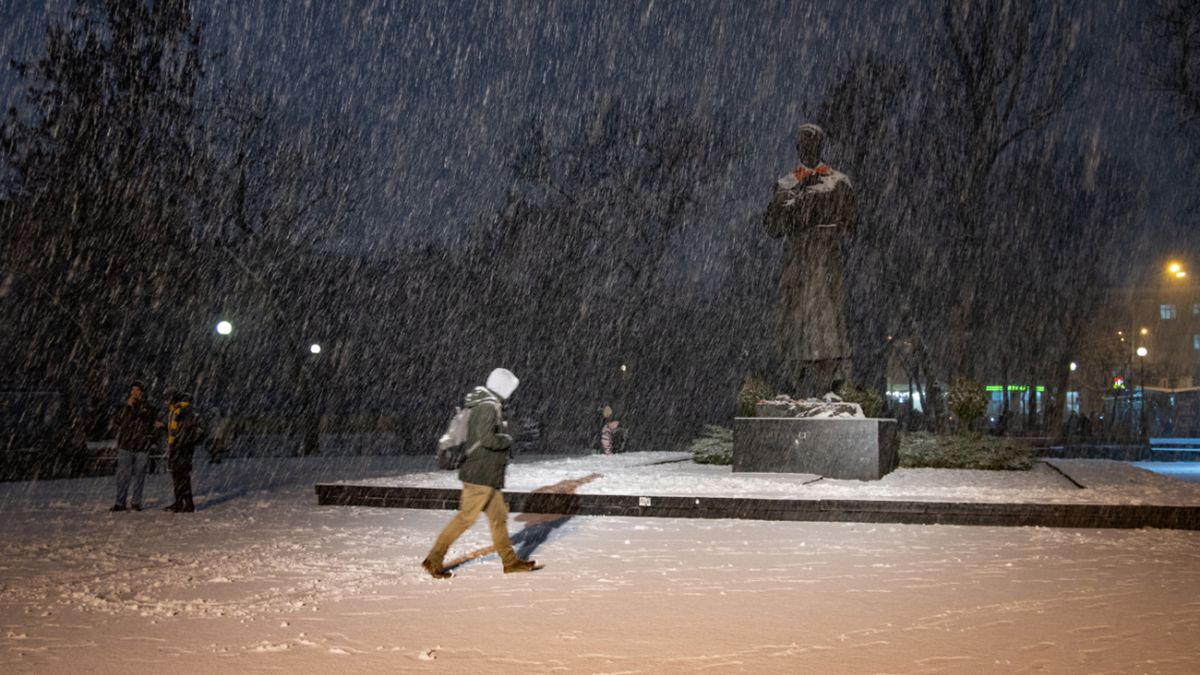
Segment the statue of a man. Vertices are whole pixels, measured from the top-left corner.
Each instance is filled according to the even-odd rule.
[[[801,166],[777,180],[765,218],[767,233],[773,238],[786,237],[784,264],[780,280],[782,353],[787,378],[799,396],[818,396],[833,390],[850,375],[851,356],[846,323],[846,295],[843,277],[845,268],[845,245],[855,228],[855,205],[853,191],[848,177],[819,161],[825,133],[815,124],[805,124],[800,128],[796,141]]]

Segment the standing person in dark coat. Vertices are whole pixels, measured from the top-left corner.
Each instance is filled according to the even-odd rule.
[[[507,369],[492,370],[485,387],[477,387],[466,396],[465,404],[471,411],[467,424],[466,457],[459,471],[459,478],[464,483],[458,512],[443,530],[421,565],[435,578],[448,578],[453,576],[443,568],[444,558],[453,542],[472,525],[481,513],[486,513],[495,550],[500,557],[505,573],[534,571],[541,568],[534,561],[519,559],[512,546],[507,529],[508,510],[502,493],[510,449],[514,441],[502,416],[503,402],[511,397],[520,381]]]
[[[112,423],[116,431],[117,452],[116,485],[116,498],[110,512],[126,512],[126,501],[132,482],[132,510],[141,512],[144,483],[150,452],[157,445],[158,436],[155,426],[156,416],[152,407],[145,399],[143,382],[134,380],[131,384],[125,404],[113,415]]]
[[[168,403],[167,430],[167,461],[172,477],[175,501],[163,510],[174,512],[191,512],[195,510],[191,485],[191,472],[195,447],[205,439],[203,421],[192,405],[190,394],[179,392],[172,395]]]

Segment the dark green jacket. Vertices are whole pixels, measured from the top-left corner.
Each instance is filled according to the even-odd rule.
[[[459,477],[462,482],[488,486],[498,489],[503,488],[509,452],[514,440],[507,432],[507,423],[503,420],[501,399],[485,387],[477,387],[465,397],[465,405],[471,412],[468,422],[466,445],[468,449],[479,444],[466,458],[459,471]]]

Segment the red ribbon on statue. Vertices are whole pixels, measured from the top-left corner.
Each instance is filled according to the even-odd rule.
[[[793,175],[798,182],[802,182],[811,176],[816,175],[825,176],[830,174],[833,170],[827,164],[821,163],[814,170],[802,165],[793,171]]]

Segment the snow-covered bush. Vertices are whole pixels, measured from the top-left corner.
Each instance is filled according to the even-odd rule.
[[[742,417],[756,417],[756,407],[759,401],[773,398],[776,394],[774,388],[764,380],[749,375],[745,380],[738,394],[736,404],[736,415]]]
[[[867,418],[877,418],[882,413],[882,395],[878,389],[868,386],[858,386],[850,384],[844,384],[836,393],[845,402],[858,404]]]
[[[694,462],[702,464],[711,464],[728,465],[732,463],[733,455],[733,433],[732,429],[716,425],[705,425],[700,436],[693,440],[689,447]]]
[[[1036,460],[1033,450],[1027,443],[1007,437],[948,435],[938,435],[927,432],[900,433],[900,466],[907,468],[936,468],[1002,470],[1029,470]]]
[[[948,403],[951,410],[959,421],[961,430],[967,431],[973,422],[985,413],[988,401],[986,391],[982,385],[970,378],[958,378],[953,382],[948,397]]]

